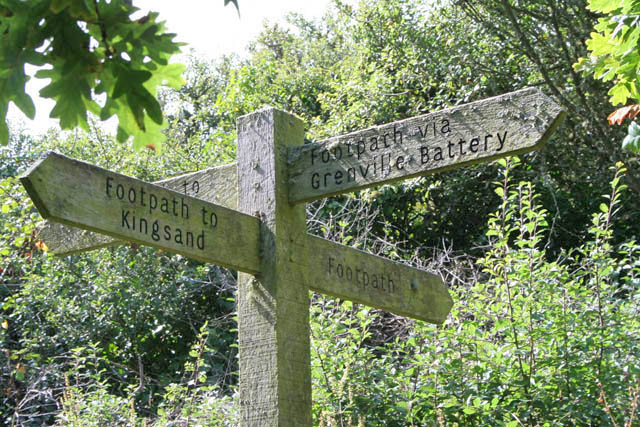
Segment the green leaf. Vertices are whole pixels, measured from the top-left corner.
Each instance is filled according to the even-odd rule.
[[[0,80],[0,89],[4,92],[5,98],[14,103],[25,115],[31,119],[35,118],[35,106],[30,96],[25,91],[25,86],[29,78],[24,71],[24,55],[14,50],[0,49],[0,65],[6,68],[3,73],[4,78]]]
[[[610,53],[613,47],[609,37],[606,37],[605,35],[595,32],[591,33],[591,39],[587,40],[586,44],[592,55],[595,56],[606,55]]]
[[[50,117],[60,119],[60,127],[64,129],[74,129],[77,125],[88,131],[87,116],[87,106],[91,99],[91,88],[87,80],[87,76],[81,63],[65,65],[64,69],[60,70],[55,69],[51,70],[41,70],[36,74],[38,77],[51,78],[51,83],[40,90],[40,96],[55,100],[56,104],[50,113]]]
[[[9,142],[9,135],[8,126],[5,120],[3,119],[4,120],[0,120],[0,145],[6,146]]]
[[[156,98],[145,88],[144,83],[152,77],[152,72],[141,70],[132,70],[127,66],[118,66],[116,69],[116,84],[112,95],[113,99],[117,99],[122,96],[126,97],[127,103],[139,128],[144,131],[145,129],[145,123],[144,118],[146,112],[152,120],[158,124],[162,124],[162,113],[160,105]]]
[[[605,14],[609,13],[619,8],[620,2],[608,0],[589,0],[588,2],[587,9],[595,12],[599,12]]]
[[[408,402],[403,401],[398,403],[397,403],[396,407],[402,412],[404,413],[408,412],[408,408],[409,408]]]
[[[628,135],[632,136],[633,137],[640,137],[640,125],[639,125],[635,122],[631,122],[628,128]]]
[[[160,67],[153,73],[152,78],[144,84],[150,92],[155,93],[157,85],[165,85],[179,90],[184,84],[184,79],[182,76],[186,68],[183,64],[175,63]]]
[[[630,94],[630,92],[626,86],[626,85],[622,83],[618,83],[609,90],[608,94],[611,95],[610,101],[612,105],[625,104]]]
[[[6,102],[0,93],[0,145],[6,146],[9,142],[9,134],[8,125],[6,121],[6,117],[8,106]]]
[[[119,127],[118,125],[116,138],[118,142],[123,143],[128,139],[130,135],[120,126]]]
[[[156,123],[162,123],[162,113],[159,103],[143,85],[151,77],[151,73],[147,71],[133,70],[129,70],[124,67],[118,67],[119,72],[116,75],[116,84],[113,93],[113,99],[117,99],[122,96],[125,96],[128,106],[132,113],[139,128],[144,131],[144,120],[145,112],[150,115]]]
[[[447,408],[460,405],[459,404],[459,403],[455,397],[453,397],[447,401],[443,406],[445,408]]]
[[[527,230],[530,235],[534,230],[536,225],[536,223],[534,222],[528,222],[527,225]]]
[[[50,10],[56,14],[58,14],[70,6],[73,2],[73,0],[53,0],[50,6]]]
[[[80,18],[85,21],[93,20],[96,16],[95,7],[87,0],[53,0],[50,6],[50,10],[57,15],[66,9],[69,9],[69,11],[74,18]]]
[[[157,124],[147,116],[143,117],[145,131],[139,128],[136,121],[133,116],[132,112],[126,106],[118,111],[117,115],[119,120],[118,135],[118,139],[121,143],[130,136],[133,136],[133,144],[135,149],[138,150],[149,145],[153,145],[157,151],[161,151],[162,142],[166,141],[166,137],[162,131],[168,126],[166,120],[161,124]]]
[[[494,397],[491,401],[491,406],[492,408],[496,408],[499,402],[499,398],[498,397]]]
[[[14,103],[29,119],[33,120],[35,117],[35,106],[32,99],[29,95],[24,92],[19,92],[14,95],[12,99]]]

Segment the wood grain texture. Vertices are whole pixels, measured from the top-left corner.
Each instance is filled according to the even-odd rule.
[[[290,175],[289,182],[289,202],[298,203],[418,176],[426,175],[485,161],[535,150],[544,145],[554,130],[564,119],[565,111],[551,99],[534,87],[456,107],[355,132],[314,143],[291,148],[289,152]]]
[[[64,256],[127,243],[125,241],[101,234],[51,221],[45,221],[43,225],[37,231],[37,238],[41,240],[45,243],[48,252],[58,256]]]
[[[232,209],[237,209],[237,170],[236,163],[210,168],[200,171],[189,173],[155,182],[157,185],[209,202]],[[38,232],[38,237],[46,244],[49,252],[59,256],[63,256],[126,243],[124,241],[108,236],[54,222],[45,221],[44,225]]]
[[[238,118],[238,154],[239,210],[258,215],[261,219],[261,245],[262,265],[260,275],[238,274],[238,311],[241,426],[312,426],[309,321],[309,292],[303,281],[304,267],[292,261],[291,250],[298,241],[306,239],[305,205],[291,206],[287,201],[287,147],[292,144],[303,144],[304,124],[292,115],[273,109],[266,109]]]
[[[260,267],[259,248],[259,221],[254,217],[152,184],[119,174],[55,153],[49,153],[21,177],[21,181],[43,217],[50,220],[104,234],[120,239],[156,247],[197,259],[242,271],[257,273]]]
[[[439,324],[444,322],[452,306],[453,302],[444,283],[439,276],[321,238],[308,235],[306,241],[293,250],[294,261],[301,264],[305,270],[304,281],[311,290],[385,310],[396,314]]]

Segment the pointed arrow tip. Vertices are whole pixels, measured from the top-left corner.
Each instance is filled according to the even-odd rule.
[[[51,215],[40,195],[40,190],[42,190],[42,179],[39,175],[44,163],[53,156],[61,156],[53,151],[47,151],[30,167],[18,178],[27,192],[32,201],[43,218],[48,219]]]

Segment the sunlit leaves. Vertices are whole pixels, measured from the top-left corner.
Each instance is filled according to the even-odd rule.
[[[613,81],[614,83],[609,92],[611,105],[625,104],[629,99],[640,100],[640,87],[637,76],[640,66],[640,3],[630,0],[589,0],[588,7],[592,11],[609,15],[600,19],[595,27],[596,32],[591,33],[591,38],[586,43],[591,55],[590,59],[582,58],[573,66],[576,70],[591,74],[596,78],[605,81]],[[623,142],[623,148],[639,153],[636,137],[629,134]]]
[[[616,1],[606,0],[590,0],[588,8],[593,11],[603,13],[609,13],[615,10],[620,6],[620,2]]]
[[[76,64],[70,63],[63,69],[63,73],[58,73],[55,69],[49,70],[41,70],[35,75],[42,78],[51,78],[51,83],[43,88],[40,92],[40,96],[55,100],[56,104],[50,114],[51,118],[59,118],[62,129],[69,129],[79,126],[88,130],[87,119],[87,103],[91,101],[91,91],[90,82],[86,79],[82,79],[80,74],[75,73],[81,69],[82,64]]]
[[[153,96],[144,88],[144,83],[151,77],[151,73],[148,71],[130,70],[124,67],[115,67],[117,81],[112,95],[115,100],[124,95],[128,103],[139,128],[145,131],[144,122],[145,111],[156,123],[162,123],[162,114],[159,105]]]
[[[0,121],[0,145],[7,145],[9,141],[9,132],[8,125],[4,119]],[[7,109],[7,104],[0,103],[0,117],[6,117]]]
[[[0,14],[0,32],[2,36],[0,40],[0,123],[0,144],[4,145],[8,144],[8,128],[5,122],[8,103],[12,102],[25,113],[28,117],[33,118],[35,114],[34,103],[25,91],[25,84],[28,79],[24,70],[25,62],[41,62],[39,53],[27,54],[21,50],[20,45],[31,45],[36,48],[38,44],[33,42],[34,34],[38,32],[38,27],[30,16],[16,16],[14,11],[0,2],[1,13]],[[32,7],[18,3],[15,9],[27,14],[31,13]],[[7,24],[11,19],[12,25]]]
[[[466,285],[450,287],[455,303],[444,328],[414,322],[393,342],[377,345],[368,341],[363,352],[358,345],[357,333],[368,329],[368,325],[349,312],[353,306],[336,306],[318,297],[315,302],[311,319],[313,400],[316,417],[328,425],[355,424],[356,414],[362,414],[361,425],[432,425],[435,418],[442,425],[553,425],[561,418],[564,425],[587,425],[595,419],[605,420],[602,424],[632,425],[638,374],[638,288],[631,285],[640,273],[637,242],[630,242],[625,251],[615,255],[611,244],[612,216],[621,202],[621,179],[625,171],[621,164],[616,165],[610,194],[594,217],[591,240],[555,259],[547,252],[548,213],[541,205],[534,186],[516,179],[517,159],[505,161],[504,181],[498,183],[503,204],[490,219],[489,243],[478,263],[484,272],[469,279]],[[616,276],[616,270],[623,268],[625,272]],[[364,312],[367,319],[374,313]]]
[[[140,128],[136,119],[130,110],[118,115],[120,119],[117,131],[117,138],[122,143],[129,135],[133,135],[133,143],[135,148],[138,149],[145,146],[152,145],[157,149],[165,138],[162,131],[167,127],[167,123],[158,124],[145,115],[144,117],[143,128]],[[123,106],[124,110],[129,107]]]
[[[640,111],[640,104],[633,104],[620,108],[616,110],[608,116],[608,121],[610,125],[616,124],[620,125],[627,118],[632,119],[636,117]]]
[[[97,18],[96,11],[91,1],[87,0],[83,0],[79,1],[75,0],[52,0],[51,3],[50,8],[53,13],[58,14],[62,12],[66,9],[69,9],[72,15],[80,17],[85,21],[90,21]]]
[[[8,131],[5,121],[8,103],[12,102],[30,118],[35,117],[35,105],[25,91],[25,83],[29,78],[23,69],[26,63],[45,67],[36,73],[36,77],[50,79],[50,83],[40,91],[40,96],[51,99],[56,103],[50,117],[59,118],[62,129],[87,128],[87,110],[105,120],[114,115],[119,119],[119,139],[124,140],[133,136],[137,147],[152,144],[159,148],[164,137],[161,130],[165,126],[157,96],[157,87],[166,84],[176,88],[182,84],[182,65],[168,65],[170,56],[178,52],[180,44],[173,41],[174,34],[167,33],[162,22],[157,22],[158,14],[153,12],[135,20],[132,16],[138,9],[126,0],[36,0],[28,2],[0,0],[0,30],[4,35],[0,42],[0,144],[8,143]]]
[[[628,129],[628,135],[624,138],[622,146],[624,148],[637,153],[640,153],[640,126],[635,122],[631,122]]]

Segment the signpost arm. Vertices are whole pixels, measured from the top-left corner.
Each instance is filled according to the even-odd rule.
[[[209,202],[233,209],[237,209],[237,172],[236,163],[215,167],[166,179],[154,183],[163,187]],[[44,241],[50,253],[61,256],[70,255],[76,253],[81,253],[100,248],[123,244],[125,241],[101,234],[53,222],[45,221],[44,225],[38,232],[38,238]]]
[[[297,257],[295,261],[303,264],[306,268],[305,282],[311,290],[335,297],[361,303],[400,315],[410,317],[432,323],[441,324],[445,321],[453,304],[447,288],[440,276],[349,247],[315,236],[307,235],[303,246],[296,248]]]
[[[312,425],[309,323],[309,292],[303,281],[303,268],[300,263],[293,262],[296,255],[292,250],[295,243],[306,237],[305,210],[304,204],[293,206],[288,203],[287,188],[287,147],[303,143],[304,128],[302,121],[284,112],[269,108],[238,118],[238,156],[239,210],[261,217],[261,273],[257,276],[239,273],[238,284],[238,311],[241,426],[308,426]]]
[[[354,132],[316,143],[293,147],[289,150],[290,176],[289,196],[291,203],[299,203],[419,176],[423,176],[481,162],[532,151],[541,148],[564,119],[566,111],[535,87],[522,90]]]
[[[117,239],[130,241],[177,253],[206,262],[216,263],[221,266],[255,274],[260,271],[259,237],[260,221],[252,216],[126,176],[77,160],[56,153],[50,152],[28,170],[20,179],[43,218],[111,236]]]

